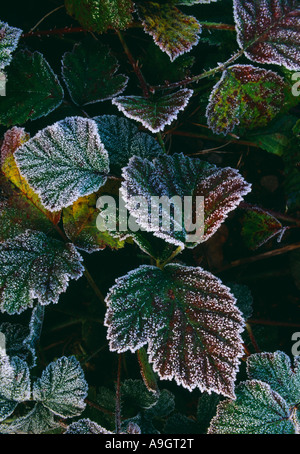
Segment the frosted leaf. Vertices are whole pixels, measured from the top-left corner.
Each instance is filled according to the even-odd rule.
[[[79,198],[97,191],[106,181],[109,170],[109,162],[108,155],[100,139],[95,121],[79,117],[68,117],[43,129],[15,152],[15,158],[21,173],[26,179],[31,187],[36,191],[45,207],[51,211],[57,211],[64,207],[69,206]]]
[[[121,118],[113,115],[103,115],[93,118],[97,125],[99,134],[102,142],[109,155],[110,167],[112,172],[121,175],[121,169],[128,164],[129,159],[134,155],[149,159],[151,159],[163,153],[162,149],[156,140],[151,135],[138,131],[138,129],[134,122],[130,121],[125,118]]]
[[[82,419],[73,423],[68,426],[66,431],[65,434],[113,434],[113,432],[108,431],[94,422],[87,418],[86,419]]]
[[[24,342],[28,335],[28,328],[20,324],[12,324],[8,322],[3,322],[5,323],[0,324],[0,333],[3,333],[5,336],[5,351],[9,357],[18,356],[21,360],[26,360],[30,352],[28,346],[24,344]]]
[[[234,14],[236,25],[238,42],[241,48],[245,50],[245,55],[251,60],[260,63],[264,63],[281,65],[289,69],[294,70],[300,69],[300,8],[298,0],[257,0],[254,2],[251,0],[234,0]]]
[[[67,13],[77,19],[82,26],[87,30],[101,33],[105,32],[108,28],[119,29],[126,29],[133,19],[131,13],[133,12],[134,8],[133,4],[131,0],[65,0],[65,5]]]
[[[82,106],[110,99],[123,92],[126,87],[128,81],[128,77],[120,74],[115,74],[119,67],[117,60],[110,52],[110,48],[97,42],[84,44],[80,43],[75,44],[72,52],[67,52],[63,55],[62,64],[62,74],[71,98],[75,104]]]
[[[278,241],[281,237],[285,230],[281,223],[272,215],[266,211],[255,207],[251,207],[251,209],[247,211],[243,218],[243,225],[241,234],[243,238],[244,242],[249,249],[254,250],[258,248],[275,236],[279,234]]]
[[[12,57],[12,53],[16,48],[18,44],[22,31],[21,29],[9,26],[6,22],[0,21],[0,71],[11,62]]]
[[[83,371],[79,363],[74,356],[68,357],[61,357],[55,362],[50,363],[42,373],[42,377],[33,384],[33,400],[40,402],[53,413],[63,418],[73,417],[81,414],[85,407],[84,399],[87,397],[87,391],[88,387],[84,377]]]
[[[0,433],[15,434],[41,434],[60,427],[59,423],[55,422],[53,413],[52,413],[46,408],[42,404],[38,403],[33,408],[28,414],[22,417],[17,418],[10,424],[5,426],[5,428],[0,426]]]
[[[165,95],[154,101],[137,96],[126,96],[114,98],[111,102],[127,117],[141,123],[146,128],[155,133],[163,131],[166,125],[169,125],[177,118],[179,111],[184,110],[193,94],[193,90],[187,89],[182,89],[171,94]]]
[[[146,33],[152,36],[155,43],[159,46],[162,51],[167,53],[172,62],[180,55],[191,50],[192,47],[198,43],[201,30],[201,25],[194,16],[189,16],[183,13],[173,5],[167,4],[161,4],[154,2],[142,2],[136,5],[139,17]]]
[[[27,50],[22,50],[15,55],[7,70],[6,96],[1,98],[0,111],[0,123],[9,126],[11,125],[22,124],[29,120],[34,120],[48,114],[58,107],[62,101],[64,93],[57,77],[41,53],[37,52],[32,53]]]
[[[148,231],[152,231],[154,235],[178,246],[194,247],[200,242],[205,241],[212,236],[226,218],[229,212],[236,208],[250,190],[251,186],[242,177],[237,170],[228,167],[221,169],[204,161],[187,157],[182,154],[176,154],[172,156],[163,155],[151,161],[137,157],[131,158],[128,166],[122,170],[124,180],[120,189],[127,208],[132,216],[136,219],[137,224]],[[168,207],[162,207],[162,218],[166,220],[170,218],[172,222],[167,227],[162,224],[158,227],[149,221],[149,215],[147,210],[141,210],[137,205],[136,196],[144,197],[148,203],[148,208],[153,206],[153,196],[160,197],[166,196],[170,199],[175,196],[179,196],[182,201],[182,212],[184,212],[184,197],[204,196],[204,231],[202,236],[191,242],[188,235],[188,230],[192,230],[186,221],[182,219],[178,208],[178,215],[167,212]],[[192,213],[195,214],[195,206]]]
[[[126,432],[129,434],[141,434],[141,428],[138,426],[139,425],[133,422],[130,422],[127,427]]]
[[[217,415],[212,419],[208,433],[211,434],[291,434],[295,433],[295,427],[291,417],[291,411],[286,401],[276,392],[272,390],[268,384],[257,380],[251,380],[243,383],[236,388],[236,401],[223,401],[218,406]]]
[[[44,306],[38,305],[33,309],[31,316],[29,327],[29,332],[28,336],[24,339],[23,344],[28,348],[31,353],[32,357],[30,367],[34,367],[36,364],[36,355],[35,351],[40,338],[42,328],[44,319],[44,314],[45,310]]]
[[[0,244],[0,307],[1,311],[11,314],[19,313],[32,306],[36,297],[40,304],[46,305],[52,303],[57,303],[61,293],[66,291],[67,286],[70,279],[78,279],[83,274],[82,258],[73,245],[49,238],[41,232],[28,231],[12,239]]]
[[[275,353],[268,353],[252,354],[247,360],[247,370],[249,378],[259,380],[269,384],[273,391],[276,391],[290,406],[294,406],[300,402],[300,370],[299,357],[295,357],[293,369],[290,358],[285,353],[277,350]]]
[[[202,391],[212,391],[234,398],[234,382],[240,359],[243,353],[241,334],[243,327],[243,320],[240,312],[235,305],[235,299],[219,279],[200,268],[187,267],[176,264],[169,264],[162,269],[151,266],[141,266],[118,279],[107,295],[106,302],[108,307],[104,323],[108,328],[107,336],[112,351],[123,352],[129,350],[134,352],[148,343],[149,362],[153,364],[153,369],[162,379],[175,380],[177,384],[191,390],[197,387]]]
[[[143,409],[148,409],[157,403],[158,399],[158,394],[152,392],[148,390],[144,383],[140,380],[127,379],[122,384],[121,389],[121,393],[122,405],[125,409],[128,406],[133,407],[137,409],[137,411]]]
[[[233,130],[235,126],[240,125],[249,129],[266,126],[279,112],[285,100],[285,82],[279,75],[271,71],[255,67],[251,65],[235,65],[228,68],[224,71],[221,79],[215,86],[210,96],[206,112],[209,127],[217,134],[227,134]]]

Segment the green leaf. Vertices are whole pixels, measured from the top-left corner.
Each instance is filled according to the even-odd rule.
[[[57,211],[64,207],[70,206],[79,198],[96,192],[106,181],[109,170],[109,162],[108,155],[100,139],[95,121],[79,117],[68,117],[42,130],[16,151],[15,158],[21,173],[39,196],[44,206],[50,211]]]
[[[288,404],[278,393],[272,390],[268,384],[257,380],[251,380],[243,383],[236,388],[236,400],[223,401],[218,406],[217,415],[212,419],[208,434],[291,434],[295,433],[295,426],[291,419],[291,412]]]
[[[77,279],[83,274],[82,258],[72,244],[65,244],[60,241],[49,238],[41,232],[28,231],[18,236],[14,239],[0,244],[0,296],[1,302],[0,307],[1,311],[11,314],[19,313],[32,306],[36,297],[40,304],[44,305],[52,303],[57,303],[61,293],[66,291],[67,286],[70,279]]]
[[[281,108],[285,98],[284,90],[285,84],[283,79],[277,73],[249,65],[235,65],[228,68],[224,71],[221,79],[215,86],[210,96],[209,103],[206,112],[209,127],[217,134],[227,134],[233,130],[235,126],[240,125],[249,129],[266,126],[277,115]]]
[[[41,404],[37,403],[30,412],[26,415],[22,417],[17,418],[10,424],[0,425],[0,433],[13,434],[39,434],[46,433],[59,427],[60,427],[59,423],[55,422],[53,413],[51,412]]]
[[[251,60],[255,62],[281,65],[289,69],[294,70],[300,69],[300,9],[298,0],[257,0],[254,2],[251,0],[234,0],[234,14],[236,25],[238,42],[241,48],[245,50],[245,55]]]
[[[278,241],[282,240],[281,239],[283,234],[286,229],[282,225],[275,217],[266,211],[258,208],[253,207],[247,211],[243,218],[242,236],[245,244],[249,249],[254,250],[258,248],[275,236],[279,234]]]
[[[14,356],[18,356],[22,360],[26,361],[30,351],[28,347],[24,342],[27,337],[29,332],[28,328],[20,324],[12,324],[8,322],[3,322],[0,326],[0,331],[5,337],[5,349],[6,353],[10,358]]]
[[[201,27],[198,21],[192,16],[188,16],[184,14],[177,8],[169,4],[161,4],[153,2],[141,2],[136,5],[139,16],[145,31],[152,36],[155,42],[163,52],[166,52],[172,61],[182,54],[191,50],[198,42],[201,31]]]
[[[141,380],[136,380],[128,379],[124,381],[121,387],[121,393],[122,405],[127,411],[131,410],[132,412],[136,412],[142,409],[148,409],[157,403],[158,399],[158,395],[148,390],[145,385]]]
[[[21,29],[9,26],[6,22],[0,21],[0,71],[5,67],[10,64],[12,57],[13,52],[16,48],[18,44],[22,31]]]
[[[86,419],[82,419],[73,423],[68,426],[66,431],[65,434],[112,434],[113,432],[108,431],[94,422],[87,418]]]
[[[7,126],[19,124],[22,124],[29,120],[33,120],[47,115],[60,105],[62,101],[64,93],[57,77],[41,53],[37,52],[32,53],[27,51],[19,51],[14,57],[7,71],[7,75],[6,96],[1,98],[0,109],[0,123]]]
[[[113,98],[112,103],[127,117],[141,123],[146,128],[155,133],[163,131],[166,125],[170,125],[178,116],[178,113],[182,110],[184,110],[193,94],[193,90],[187,89],[181,89],[171,94],[165,95],[154,101],[138,96],[126,96]]]
[[[105,32],[108,28],[121,29],[125,29],[132,21],[133,4],[131,0],[65,0],[65,5],[67,13],[75,18],[87,30],[101,33]]]
[[[75,44],[72,52],[67,52],[63,55],[62,64],[62,74],[71,98],[75,104],[82,106],[110,99],[124,91],[128,81],[128,77],[115,74],[119,67],[117,60],[110,52],[110,48],[97,42],[96,44],[90,42],[85,44],[79,43]]]
[[[196,386],[202,391],[213,391],[229,396],[234,396],[234,381],[240,358],[243,352],[240,334],[243,329],[243,321],[240,313],[235,304],[235,299],[224,285],[214,276],[200,268],[187,267],[176,264],[168,264],[162,270],[152,266],[143,266],[116,280],[116,284],[110,290],[106,298],[108,307],[104,323],[108,328],[107,336],[110,342],[110,350],[120,352],[130,350],[134,352],[148,343],[149,362],[153,364],[153,369],[163,379],[175,379],[177,383],[192,391]]]
[[[229,168],[219,169],[215,166],[204,161],[187,157],[182,154],[176,154],[172,156],[163,155],[151,161],[137,157],[132,157],[127,167],[123,169],[123,181],[121,187],[121,192],[127,208],[140,227],[169,243],[182,247],[195,247],[198,243],[203,242],[212,236],[227,217],[228,213],[236,208],[241,201],[243,196],[249,192],[251,187],[235,169]],[[186,202],[184,197],[204,196],[204,211],[203,215],[204,223],[203,234],[196,232],[192,238],[191,230],[195,230],[189,221],[195,213],[197,207],[193,206],[190,214],[185,215],[183,206]],[[141,207],[136,197],[143,197],[149,207]],[[174,213],[170,213],[170,201],[173,197],[177,197],[174,202]],[[160,209],[162,222],[153,214]],[[167,203],[162,204],[161,197],[168,197]],[[149,220],[149,209],[152,215]],[[197,229],[203,226],[200,218],[201,224]],[[198,213],[202,210],[200,206]]]
[[[56,361],[49,364],[42,374],[42,377],[33,384],[33,400],[40,402],[53,413],[63,418],[73,417],[81,414],[85,407],[84,399],[87,397],[87,384],[85,380],[83,371],[79,363],[74,356],[68,357],[61,357]]]

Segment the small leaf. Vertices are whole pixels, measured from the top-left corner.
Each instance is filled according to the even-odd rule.
[[[129,350],[133,352],[148,343],[149,362],[153,364],[153,369],[163,379],[175,379],[177,383],[192,391],[196,386],[202,391],[214,392],[234,397],[233,385],[240,358],[243,354],[240,333],[243,329],[243,321],[239,311],[235,305],[235,299],[224,285],[214,276],[200,268],[187,267],[176,264],[168,264],[162,270],[152,266],[142,266],[118,279],[106,297],[108,308],[105,319],[105,324],[108,328],[108,336],[111,350],[121,352]]]
[[[266,211],[254,207],[249,210],[248,209],[243,219],[242,237],[246,245],[249,249],[254,250],[258,248],[264,244],[276,235],[280,235],[278,240],[280,240],[285,229],[280,222],[272,215]]]
[[[41,232],[28,231],[18,236],[14,239],[0,244],[0,295],[1,303],[0,308],[2,312],[7,312],[11,314],[19,313],[32,306],[36,297],[40,304],[46,305],[52,303],[57,303],[61,293],[66,291],[67,286],[70,279],[77,279],[83,274],[82,258],[72,244],[65,244],[60,241],[49,238]]]
[[[23,343],[29,350],[31,352],[32,358],[30,367],[34,367],[36,364],[36,356],[35,351],[40,338],[42,327],[43,325],[45,309],[44,306],[38,305],[33,309],[31,316],[29,327],[29,332],[28,336],[24,339]]]
[[[251,60],[255,62],[281,65],[289,69],[294,70],[300,69],[300,9],[298,0],[257,0],[254,2],[251,0],[234,0],[234,14],[238,36],[237,37],[240,47],[245,50],[245,55]]]
[[[68,426],[66,431],[65,434],[113,434],[113,432],[108,431],[94,422],[87,418],[88,419],[82,419],[73,423]]]
[[[132,21],[133,4],[131,0],[65,0],[65,5],[67,13],[75,18],[87,30],[99,33],[105,32],[108,28],[121,29],[125,29]]]
[[[268,384],[257,380],[251,380],[243,383],[236,388],[236,401],[223,401],[218,405],[217,414],[212,420],[208,433],[211,434],[291,434],[295,433],[295,427],[290,418],[291,414],[289,406],[285,400],[276,392],[272,390]]]
[[[41,53],[37,52],[32,53],[27,51],[19,51],[14,57],[7,71],[7,75],[6,96],[1,99],[0,110],[0,123],[7,126],[19,124],[22,124],[29,120],[34,120],[48,114],[58,107],[61,103],[63,98],[63,90],[56,76],[47,62]]]
[[[101,44],[85,43],[87,44],[77,43],[71,52],[67,52],[63,55],[62,64],[62,74],[68,89],[70,96],[75,104],[82,106],[110,99],[123,92],[126,87],[128,81],[128,77],[115,74],[119,67],[117,60],[110,52],[110,47]]]
[[[11,358],[14,356],[18,356],[22,360],[26,361],[28,356],[30,352],[29,348],[24,344],[24,341],[28,335],[28,328],[20,324],[12,324],[8,322],[3,322],[0,326],[0,333],[4,334],[5,338],[5,350],[7,355]]]
[[[70,206],[79,198],[96,192],[106,181],[109,170],[109,162],[108,155],[100,139],[95,121],[79,117],[69,117],[45,128],[17,150],[15,154],[15,158],[21,173],[40,197],[43,204],[49,211],[57,211],[64,207]]]
[[[16,48],[18,44],[22,31],[21,29],[9,26],[6,22],[0,21],[0,71],[6,66],[10,64],[12,57],[12,53]]]
[[[53,413],[63,418],[73,417],[81,414],[85,407],[84,399],[87,397],[87,384],[85,380],[83,371],[78,361],[73,357],[61,357],[55,362],[50,363],[42,374],[42,377],[35,382],[33,386],[33,399],[41,403]]]
[[[128,411],[133,407],[133,411],[137,412],[142,409],[144,410],[150,408],[157,403],[158,399],[158,395],[151,392],[147,389],[145,385],[141,380],[136,380],[128,379],[124,381],[121,387],[121,394],[122,404],[124,408]]]
[[[161,4],[154,2],[142,2],[136,5],[139,16],[145,31],[152,36],[155,42],[162,51],[166,52],[172,61],[182,54],[191,50],[192,47],[198,43],[201,27],[198,21],[192,16],[188,16],[184,14],[177,8],[169,4]]]
[[[284,91],[285,84],[283,79],[276,73],[249,65],[236,65],[228,68],[224,71],[221,79],[215,86],[210,96],[209,102],[206,113],[208,121],[208,126],[217,134],[227,134],[233,130],[235,126],[240,125],[250,129],[266,126],[277,115],[281,108],[285,98]]]
[[[22,417],[15,419],[11,424],[5,425],[5,429],[0,424],[0,433],[15,434],[40,434],[48,432],[59,427],[60,427],[59,423],[55,422],[53,413],[52,413],[40,403],[37,403],[30,412],[26,415]]]
[[[166,125],[169,125],[177,118],[179,111],[184,110],[193,94],[193,90],[187,89],[183,89],[171,94],[165,95],[155,101],[154,101],[137,96],[126,96],[114,98],[112,102],[126,117],[140,122],[146,128],[155,133],[162,131]]]

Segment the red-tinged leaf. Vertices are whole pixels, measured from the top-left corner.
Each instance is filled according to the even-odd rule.
[[[164,130],[165,126],[170,124],[177,118],[178,114],[181,110],[184,110],[193,94],[193,90],[187,89],[183,89],[176,92],[162,97],[154,101],[137,96],[126,96],[114,98],[111,102],[127,117],[135,120],[143,124],[143,126],[150,130],[151,132],[156,133]]]
[[[294,70],[300,69],[300,6],[298,0],[234,0],[234,13],[238,36],[238,42],[241,48],[245,50],[245,55],[251,60],[255,62],[282,65],[289,69]]]
[[[190,390],[198,388],[202,391],[214,392],[234,398],[234,383],[240,359],[243,353],[241,334],[244,323],[240,312],[235,305],[235,299],[219,279],[200,268],[188,267],[170,263],[163,270],[152,266],[142,266],[117,280],[106,298],[108,308],[105,319],[105,324],[108,328],[108,336],[111,350],[121,352],[128,350],[135,351],[148,343],[149,362],[153,364],[153,368],[162,379],[173,380]]]
[[[201,27],[198,21],[192,16],[188,16],[184,14],[177,8],[169,4],[161,4],[154,2],[141,2],[136,5],[139,16],[145,31],[152,36],[155,42],[162,51],[166,52],[172,61],[182,54],[191,50],[192,47],[198,43]]]
[[[216,85],[212,91],[206,113],[209,127],[217,134],[227,134],[233,130],[235,126],[240,125],[249,129],[266,126],[270,121],[274,119],[282,107],[285,99],[285,84],[283,79],[276,73],[249,65],[235,65],[224,71],[221,79]]]

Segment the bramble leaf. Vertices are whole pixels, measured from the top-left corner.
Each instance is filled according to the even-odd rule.
[[[128,77],[121,74],[115,74],[119,67],[117,60],[110,52],[110,47],[97,43],[98,44],[88,43],[84,44],[80,43],[75,44],[72,52],[67,52],[63,55],[62,64],[62,74],[71,98],[75,104],[82,106],[110,99],[122,93],[126,87],[128,81]]]
[[[279,112],[285,99],[284,89],[285,85],[284,81],[277,73],[249,65],[235,65],[228,68],[224,71],[221,79],[215,86],[210,96],[209,102],[206,113],[209,127],[217,134],[227,134],[233,130],[235,126],[240,125],[250,129],[266,126]]]
[[[48,114],[58,107],[62,101],[64,93],[57,77],[41,53],[37,52],[32,53],[27,51],[20,51],[16,54],[7,70],[7,75],[6,96],[1,98],[0,109],[0,123],[7,126],[19,124],[22,124],[29,120],[34,120]]]
[[[245,50],[245,55],[252,61],[264,64],[265,63],[281,65],[289,69],[294,70],[300,69],[300,9],[298,0],[257,0],[254,2],[251,0],[234,0],[234,14],[236,25],[238,42],[241,48]]]
[[[83,274],[82,258],[72,244],[64,244],[63,242],[47,237],[44,233],[27,230],[27,232],[0,244],[0,296],[1,302],[0,307],[1,311],[11,314],[19,313],[32,306],[36,297],[41,305],[45,305],[58,302],[59,295],[66,290],[70,279],[78,279]]]
[[[87,30],[101,33],[105,32],[108,28],[121,29],[125,29],[132,21],[133,4],[131,0],[65,0],[65,5],[67,13],[75,18]]]
[[[15,158],[21,173],[26,179],[31,187],[36,191],[45,207],[50,211],[57,211],[64,207],[70,206],[79,198],[96,192],[106,181],[109,170],[109,162],[108,155],[100,139],[95,121],[79,117],[68,117],[42,130],[16,151]]]
[[[53,413],[63,418],[73,417],[79,415],[84,410],[85,406],[84,400],[87,395],[87,384],[85,380],[83,371],[79,363],[74,356],[68,357],[61,357],[55,362],[50,363],[42,373],[42,377],[33,384],[33,400],[40,402]]]
[[[241,201],[243,196],[249,192],[251,187],[240,175],[235,169],[229,168],[219,169],[215,166],[204,161],[187,157],[182,154],[176,154],[172,156],[163,155],[156,158],[152,162],[136,157],[131,158],[128,166],[123,171],[124,180],[120,189],[127,208],[139,226],[170,243],[183,247],[193,247],[197,244],[206,240],[212,236],[226,218],[229,212],[235,209]],[[183,205],[186,201],[184,197],[200,196],[204,197],[204,211],[203,216],[204,224],[203,235],[201,231],[191,235],[191,231],[195,229],[190,222],[196,210],[193,206],[192,213],[184,215]],[[144,197],[148,205],[143,210],[135,197]],[[174,201],[174,213],[170,213],[170,199],[176,196],[180,198]],[[161,209],[162,222],[155,218],[155,212]],[[167,197],[167,203],[160,202],[160,197]],[[151,211],[151,219],[149,219],[149,207]],[[197,216],[201,208],[198,207]],[[200,230],[201,225],[196,228]]]
[[[249,249],[254,250],[258,248],[275,236],[279,234],[278,240],[280,240],[285,229],[280,222],[272,215],[266,211],[258,208],[253,207],[245,213],[243,220],[242,236],[246,245]]]
[[[166,52],[172,61],[182,54],[191,50],[192,47],[198,43],[201,26],[197,20],[192,16],[188,16],[184,14],[177,8],[169,4],[162,4],[147,1],[139,3],[136,5],[139,16],[144,28],[145,32],[151,35],[156,43],[162,51]]]
[[[108,431],[94,422],[87,418],[86,419],[82,419],[73,423],[68,426],[66,431],[65,434],[113,434],[113,432]]]
[[[16,48],[18,44],[22,31],[21,29],[9,26],[6,22],[0,21],[0,71],[5,67],[10,64],[12,57],[12,53]]]
[[[176,264],[169,264],[162,269],[151,266],[141,266],[137,269],[118,279],[107,295],[106,300],[108,307],[104,323],[108,328],[108,336],[111,350],[121,352],[129,350],[133,352],[148,343],[149,362],[153,364],[153,369],[163,379],[175,379],[177,383],[192,391],[196,386],[202,391],[214,392],[228,396],[234,396],[234,382],[240,358],[243,352],[240,334],[243,329],[243,320],[240,312],[235,305],[235,299],[219,279],[200,268],[187,267]]]
[[[127,117],[142,123],[143,126],[154,133],[164,130],[165,126],[170,124],[177,118],[178,114],[181,110],[184,110],[193,94],[193,90],[187,89],[183,89],[171,94],[165,95],[154,101],[138,96],[126,96],[114,98],[112,99],[112,103]]]
[[[17,418],[11,424],[0,425],[0,433],[11,434],[40,434],[48,432],[59,427],[59,423],[55,422],[53,413],[51,412],[41,404],[37,403],[30,412],[26,415],[22,417]]]

